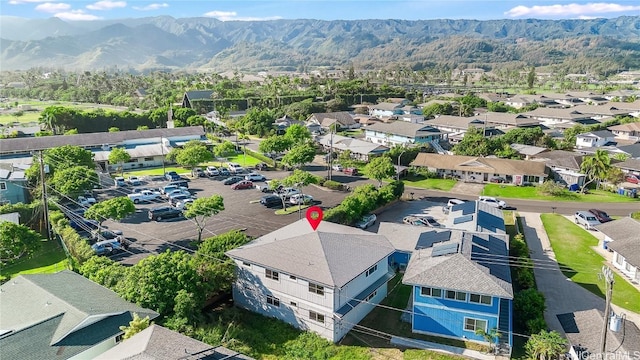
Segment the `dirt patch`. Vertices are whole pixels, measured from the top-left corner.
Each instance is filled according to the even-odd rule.
[[[484,188],[484,184],[478,183],[471,183],[460,181],[458,181],[450,191],[452,193],[457,193],[469,195],[481,195]]]

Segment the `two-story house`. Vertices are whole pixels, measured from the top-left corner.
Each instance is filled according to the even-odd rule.
[[[402,282],[412,286],[411,323],[413,332],[481,342],[487,341],[476,331],[481,330],[488,333],[495,328],[501,335],[499,341],[510,347],[513,343],[512,338],[513,320],[512,316],[513,300],[513,292],[508,262],[496,261],[496,258],[508,258],[508,235],[485,232],[470,232],[459,230],[449,230],[447,240],[438,242],[429,247],[416,250],[411,257]]]
[[[632,123],[621,124],[617,125],[608,127],[607,129],[612,132],[615,137],[626,140],[636,141],[640,141],[640,122],[634,122]]]
[[[363,161],[368,161],[372,158],[383,154],[389,151],[389,147],[371,142],[335,134],[326,134],[315,137],[315,141],[326,151],[332,151],[337,153],[341,153],[348,150],[350,151],[352,158]]]
[[[395,121],[388,123],[378,123],[370,125],[365,128],[365,137],[367,141],[388,146],[396,145],[397,144],[406,146],[416,144],[426,144],[432,142],[438,142],[447,138],[447,133],[427,124],[419,124],[400,121]]]
[[[236,264],[236,279],[233,285],[233,298],[236,305],[245,309],[282,320],[298,328],[312,331],[331,341],[336,342],[343,338],[349,330],[366,316],[387,294],[387,283],[394,275],[388,259],[395,249],[386,237],[374,234],[355,228],[323,221],[314,232],[306,220],[302,219],[259,238],[245,245],[226,253]]]
[[[594,148],[606,146],[611,145],[615,145],[615,135],[611,131],[607,130],[602,130],[598,131],[595,131],[579,134],[576,137],[576,146],[578,149],[587,148]]]
[[[378,104],[368,106],[369,110],[369,114],[375,117],[380,118],[394,116],[398,116],[404,114],[403,110],[404,104],[402,103],[383,102]]]
[[[626,217],[606,223],[597,226],[597,230],[605,235],[603,246],[613,252],[612,264],[617,268],[635,284],[640,284],[640,253],[638,249],[640,246],[640,239],[637,234],[640,234],[640,221],[634,219],[630,217]]]
[[[123,333],[119,326],[128,326],[136,312],[141,318],[148,317],[152,320],[160,314],[125,301],[114,292],[70,270],[65,270],[54,274],[33,274],[17,276],[0,286],[1,299],[0,304],[0,359],[92,359],[113,347],[121,341]]]
[[[19,202],[26,203],[28,198],[27,183],[27,179],[25,175],[25,170],[27,166],[22,165],[15,166],[12,164],[4,164],[0,163],[0,205],[8,203],[14,204]]]
[[[313,131],[309,125],[313,124],[317,124],[321,129],[328,130],[334,128],[338,130],[356,129],[360,128],[360,123],[355,121],[352,115],[347,112],[341,111],[343,112],[319,113],[314,113],[309,116],[306,121],[308,127],[310,131]]]

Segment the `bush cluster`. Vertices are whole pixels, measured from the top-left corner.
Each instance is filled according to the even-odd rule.
[[[400,198],[404,191],[404,185],[402,182],[394,181],[380,188],[377,188],[371,184],[363,185],[356,187],[354,191],[343,200],[341,204],[327,211],[324,216],[325,220],[337,223],[351,225],[360,219],[365,215],[380,207],[385,205],[396,199]]]
[[[330,180],[326,180],[322,185],[327,188],[331,189],[332,190],[343,190],[343,184],[336,181]]]
[[[73,268],[77,269],[90,258],[95,255],[88,242],[83,238],[71,227],[69,222],[65,217],[63,213],[59,211],[50,211],[49,216],[53,231],[61,238],[68,253],[71,257],[71,261]]]
[[[514,300],[514,308],[517,313],[516,320],[522,329],[526,329],[531,334],[537,333],[541,330],[546,328],[546,323],[543,316],[545,305],[545,300],[543,294],[536,289],[536,286],[532,260],[530,259],[528,247],[522,234],[517,234],[511,239],[510,246],[510,255],[515,259],[513,268],[515,288],[520,290],[516,293]]]

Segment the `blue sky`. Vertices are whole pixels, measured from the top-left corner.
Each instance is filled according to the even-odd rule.
[[[640,0],[618,0],[614,2],[595,2],[552,0],[492,0],[488,1],[472,0],[424,0],[414,1],[392,0],[299,0],[279,1],[257,0],[252,1],[184,0],[136,0],[64,1],[42,0],[0,0],[0,14],[30,18],[39,18],[58,17],[64,20],[94,20],[169,15],[177,18],[206,16],[226,21],[240,20],[307,19],[335,20],[368,19],[404,19],[409,20],[432,19],[476,19],[480,20],[532,18],[547,19],[578,19],[627,15],[640,16]]]

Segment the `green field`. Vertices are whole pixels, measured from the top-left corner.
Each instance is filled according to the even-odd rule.
[[[2,268],[0,275],[9,277],[10,278],[19,274],[50,273],[54,273],[68,268],[68,262],[63,249],[61,247],[55,240],[50,241],[43,241],[41,249],[28,259],[21,260],[14,264]]]
[[[595,294],[604,298],[605,285],[603,281],[598,277],[601,268],[607,261],[591,248],[598,245],[598,239],[581,227],[574,224],[562,215],[554,214],[542,214],[541,218],[550,241],[558,263],[563,268],[569,268],[575,271],[563,270],[564,274],[574,282]],[[623,278],[614,273],[615,277],[612,302],[616,305],[640,314],[640,292]]]
[[[530,199],[533,200],[558,201],[593,202],[636,202],[640,200],[601,190],[592,190],[587,194],[571,193],[566,197],[557,197],[540,194],[536,186],[526,186],[522,187],[518,186],[494,184],[488,184],[484,186],[483,195],[505,198]]]
[[[10,124],[17,123],[21,124],[32,123],[38,123],[40,116],[40,111],[24,111],[22,116],[17,117],[12,114],[0,114],[0,124]]]
[[[406,186],[410,186],[419,188],[436,190],[449,191],[454,187],[457,181],[454,179],[427,178],[419,176],[409,176],[402,180]]]

